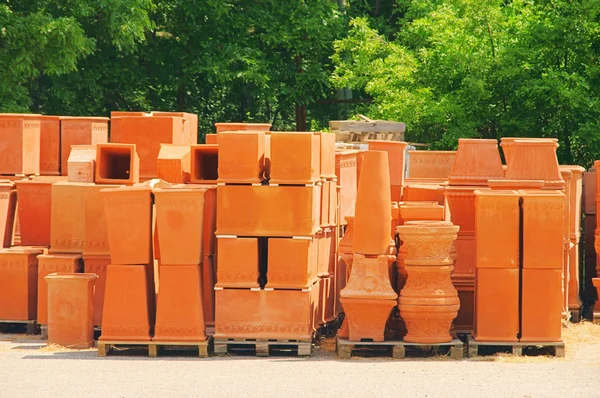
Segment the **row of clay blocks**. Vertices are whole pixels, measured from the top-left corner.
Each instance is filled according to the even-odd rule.
[[[218,147],[217,212],[217,244],[219,251],[217,269],[215,338],[286,339],[310,341],[320,325],[334,320],[340,310],[336,302],[337,292],[336,278],[338,231],[338,192],[335,165],[335,135],[326,133],[250,131],[220,131],[217,125],[216,144],[206,144]]]

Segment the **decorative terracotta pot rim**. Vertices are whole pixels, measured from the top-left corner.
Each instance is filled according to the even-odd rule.
[[[559,147],[558,141],[555,139],[541,139],[529,140],[517,139],[509,143],[509,145],[513,145],[518,144],[518,146],[551,146],[555,148]]]
[[[87,121],[109,121],[110,119],[111,118],[105,117],[98,117],[78,116],[60,116],[60,120],[66,120]]]
[[[451,265],[449,265],[443,264],[435,266],[419,265],[414,265],[406,264],[405,267],[408,271],[412,270],[420,272],[433,273],[437,273],[450,272],[455,268]]]
[[[503,144],[501,143],[511,143],[517,140],[522,141],[535,141],[542,140],[549,141],[558,142],[558,139],[556,138],[533,137],[500,137],[501,145]]]
[[[404,225],[411,226],[417,226],[432,227],[436,227],[438,226],[443,227],[447,226],[451,226],[455,225],[452,222],[448,221],[437,221],[419,220],[416,220],[412,221],[407,221]],[[397,228],[402,227],[401,225]]]
[[[558,190],[529,190],[523,189],[525,190],[518,190],[518,192],[521,196],[525,195],[526,196],[543,196],[541,197],[550,196],[565,196],[564,193],[563,193]]]
[[[399,206],[408,206],[406,207],[413,206],[423,206],[427,205],[428,206],[430,205],[439,206],[439,203],[435,201],[406,201],[404,202],[397,202]]]
[[[523,189],[541,189],[545,185],[545,181],[541,180],[531,180],[509,179],[495,179],[487,181],[490,188],[499,187],[508,189],[508,187],[518,187],[514,190]]]
[[[454,194],[454,193],[458,194],[463,193],[470,193],[475,190],[491,190],[488,187],[480,185],[471,185],[469,186],[466,185],[462,186],[449,186],[445,187],[445,193],[450,193]]]
[[[469,138],[459,138],[458,141],[458,143],[462,143],[460,142],[467,143],[493,143],[497,144],[499,142],[495,139],[489,139]]]

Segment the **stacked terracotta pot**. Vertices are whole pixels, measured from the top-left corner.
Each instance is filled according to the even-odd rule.
[[[219,147],[217,201],[217,236],[219,252],[217,269],[215,338],[265,338],[310,340],[317,326],[335,318],[335,273],[337,254],[337,187],[335,171],[335,135],[322,133],[241,131],[218,131],[217,138]]]

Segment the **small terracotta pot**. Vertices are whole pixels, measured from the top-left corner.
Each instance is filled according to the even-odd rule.
[[[432,178],[437,179],[447,179],[451,173],[456,156],[456,151],[446,151],[412,150],[408,152],[408,176],[411,178],[419,178],[428,179]]]
[[[38,255],[38,276],[37,313],[37,323],[41,325],[48,325],[48,303],[49,293],[48,286],[45,279],[48,275],[56,273],[66,273],[70,274],[82,272],[83,265],[81,256],[64,254],[65,255]]]
[[[68,169],[68,161],[72,145],[92,145],[108,142],[108,125],[109,119],[105,117],[68,117],[60,116],[61,126],[61,139],[60,143],[61,149],[61,175],[67,175]],[[111,141],[113,138],[113,130],[111,130]],[[115,126],[111,123],[111,128]]]
[[[357,151],[340,151],[335,153],[337,183],[340,187],[339,201],[340,203],[340,222],[343,222],[344,218],[350,216],[354,216],[355,210],[356,193],[357,187]]]
[[[453,168],[448,180],[451,185],[487,185],[488,179],[500,179],[504,177],[501,160],[496,139],[461,139],[458,140],[458,148]]]
[[[139,165],[140,161],[136,151],[136,144],[98,144],[96,147],[96,161],[95,180],[97,184],[117,184],[132,185],[139,182]]]
[[[43,253],[43,250],[22,248],[15,248],[0,250],[0,319],[16,321],[21,320],[35,320],[37,312],[37,279],[38,267],[37,256]]]
[[[264,179],[265,171],[265,134],[261,131],[250,131],[248,132],[222,132],[218,133],[218,149],[218,183],[259,183]]]
[[[320,180],[320,160],[321,154],[320,141],[320,135],[314,134],[310,132],[271,132],[270,153],[271,170],[270,168],[271,183],[282,184],[312,184]]]
[[[119,185],[91,185],[84,188],[84,206],[85,214],[84,221],[84,242],[83,255],[90,255],[109,256],[110,254],[106,226],[106,219],[104,213],[104,202],[100,193],[101,189],[122,187]],[[96,288],[99,282],[97,280]]]
[[[42,175],[53,176],[60,175],[60,120],[59,116],[40,116],[41,123],[40,134],[40,174]]]
[[[23,174],[28,175],[39,174],[40,170],[40,132],[41,128],[40,115],[36,114],[5,114],[0,114],[0,140],[3,144],[0,150],[0,174],[12,175]]]
[[[216,286],[222,288],[259,288],[259,247],[257,238],[234,238],[224,237],[217,239],[219,248],[220,254],[217,258],[217,281]],[[274,255],[278,255],[275,251]]]
[[[94,185],[89,183],[59,182],[52,185],[51,204],[51,219],[50,232],[51,236],[50,253],[61,253],[82,254],[84,250],[85,230],[85,190]]]
[[[48,344],[55,344],[71,348],[91,348],[94,344],[94,283],[97,278],[95,274],[54,273],[44,277],[48,285]]]
[[[191,165],[190,182],[194,184],[212,184],[217,182],[218,176],[218,171],[219,145],[195,145],[191,147],[190,157]]]
[[[506,178],[512,179],[544,180],[544,189],[564,189],[565,184],[561,177],[559,169],[556,151],[558,145],[555,139],[537,139],[535,140],[514,140],[512,144],[510,159],[507,163]]]
[[[107,268],[110,263],[110,255],[89,255],[83,254],[84,272],[90,274],[94,274],[98,276],[95,282],[94,291],[94,326],[102,326],[102,316],[104,304],[104,300],[106,281]]]
[[[319,243],[317,238],[296,239],[290,238],[269,238],[268,243],[267,288],[285,288],[306,289],[313,285],[317,278],[317,262],[319,258]]]

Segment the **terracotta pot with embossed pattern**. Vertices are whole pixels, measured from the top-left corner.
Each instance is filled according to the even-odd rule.
[[[58,182],[52,185],[51,223],[50,230],[51,238],[50,249],[50,253],[61,253],[82,254],[84,250],[85,230],[85,190],[94,185],[90,183],[62,182]]]
[[[254,131],[240,132],[222,132],[218,133],[218,145],[219,149],[218,162],[218,183],[259,183],[264,179],[265,171],[265,136],[264,132]]]
[[[40,130],[40,174],[48,176],[52,175],[55,176],[60,175],[60,117],[44,115],[45,116],[40,116],[41,123]]]
[[[270,174],[271,178],[270,182],[280,184],[312,184],[320,180],[320,136],[311,132],[271,132],[270,151],[270,157],[271,165]]]
[[[450,185],[487,185],[488,179],[500,179],[504,177],[504,173],[496,139],[464,139],[462,138],[458,140],[458,147],[455,159],[449,179]]]
[[[84,220],[84,242],[83,255],[110,256],[106,225],[106,221],[104,209],[104,200],[100,193],[101,189],[122,187],[119,185],[90,185],[83,188],[84,194],[85,217]],[[97,289],[101,282],[97,280],[95,285]]]
[[[313,285],[317,278],[317,263],[319,256],[318,250],[319,246],[318,238],[308,237],[303,239],[283,238],[269,238],[268,243],[267,288],[281,288],[306,289]]]
[[[0,249],[0,319],[16,321],[23,320],[35,320],[37,313],[37,279],[38,267],[37,256],[43,253],[43,250],[29,248]]]
[[[222,288],[259,288],[259,249],[258,238],[218,237],[217,242],[220,253],[217,258],[217,279],[216,286]],[[276,257],[277,252],[275,251],[272,256]]]
[[[544,180],[544,189],[564,189],[565,183],[561,177],[556,152],[558,144],[556,139],[536,139],[532,140],[514,140],[510,146],[510,155],[507,162],[506,178],[520,180]]]
[[[409,178],[430,179],[442,179],[446,180],[451,173],[455,158],[456,158],[456,151],[444,151],[412,150],[408,152],[409,165],[408,172]]]
[[[45,277],[54,273],[78,273],[82,272],[82,259],[80,255],[58,254],[56,255],[42,255],[38,256],[38,284],[37,305],[38,309],[37,314],[37,323],[41,325],[48,325],[48,286]]]
[[[36,114],[0,114],[0,141],[2,144],[0,147],[0,174],[10,175],[21,174],[30,175],[40,173],[40,136],[41,126],[40,115]]]
[[[67,175],[68,169],[67,164],[71,150],[71,145],[93,145],[108,142],[108,123],[109,119],[104,117],[61,117],[61,175]],[[114,124],[111,126],[114,131]]]
[[[335,151],[336,134],[329,132],[315,132],[314,134],[320,136],[320,178],[327,179],[332,179],[336,178],[335,167],[336,164],[335,159],[336,154]]]

